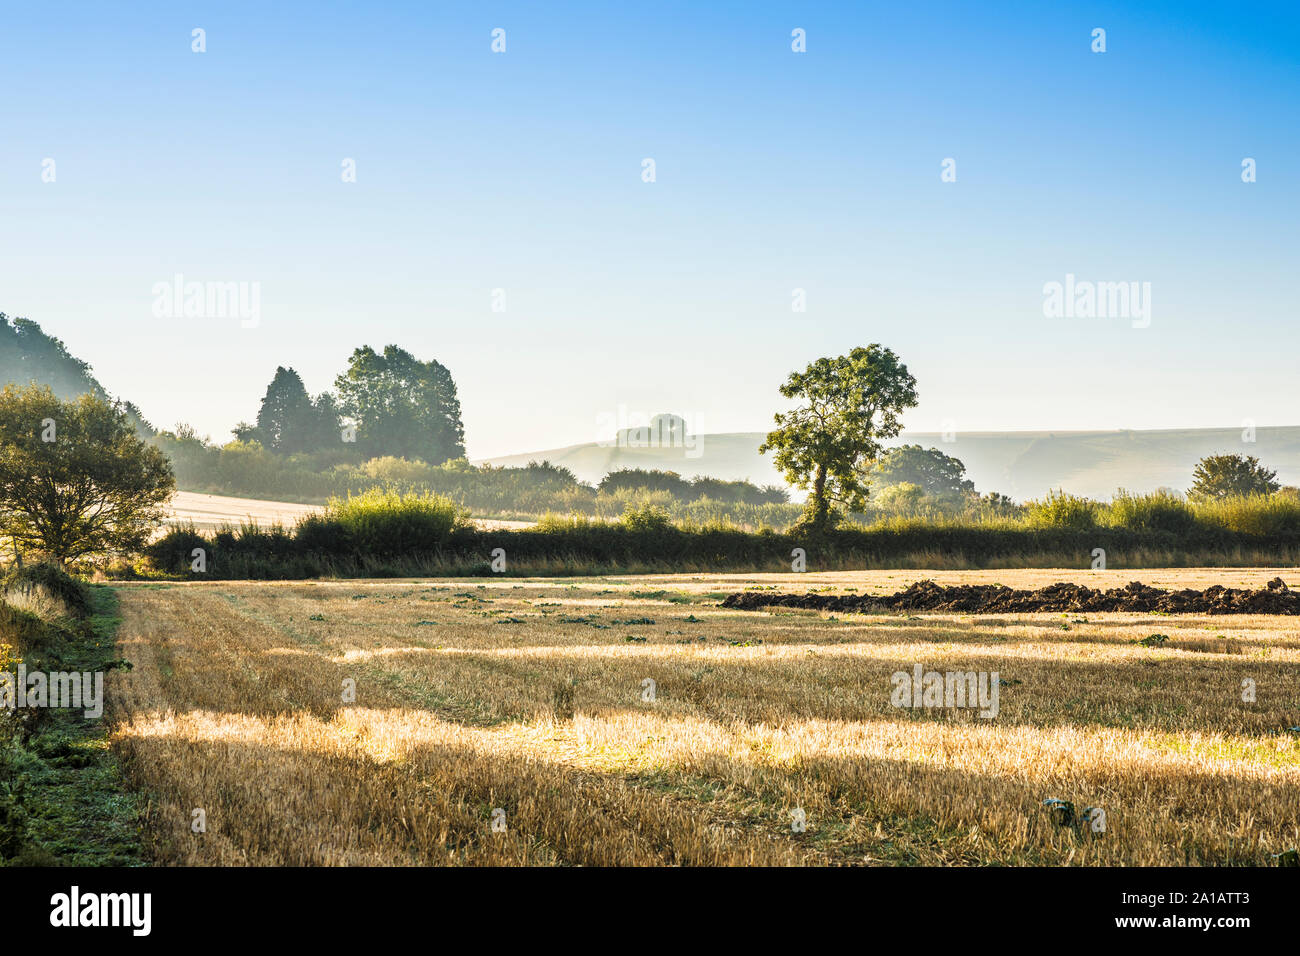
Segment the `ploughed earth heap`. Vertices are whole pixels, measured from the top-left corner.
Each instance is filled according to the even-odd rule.
[[[889,596],[805,594],[780,594],[757,591],[733,593],[722,602],[722,607],[748,609],[776,606],[841,612],[928,611],[995,613],[1078,611],[1108,612],[1115,611],[1220,614],[1300,615],[1300,592],[1291,591],[1281,578],[1274,578],[1263,590],[1237,589],[1215,585],[1204,590],[1167,591],[1134,581],[1121,588],[1101,590],[1062,581],[1037,590],[1018,590],[999,585],[961,585],[946,587],[925,579]]]

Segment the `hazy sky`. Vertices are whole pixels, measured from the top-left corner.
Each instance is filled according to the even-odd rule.
[[[394,343],[449,366],[459,385],[471,457],[594,441],[600,424],[628,414],[676,411],[707,432],[767,428],[785,375],[815,358],[877,341],[894,348],[918,379],[921,404],[904,418],[909,430],[1084,429],[1297,424],[1300,281],[1300,24],[1293,4],[1093,3],[686,4],[396,3],[64,3],[6,4],[0,55],[0,310],[39,321],[159,427],[185,421],[224,441],[237,420],[250,420],[278,363],[298,368],[312,392],[329,387],[355,346]],[[1126,317],[1045,317],[1043,285],[1076,280],[1150,283],[1150,325]],[[155,314],[155,285],[184,281],[259,283],[258,320]],[[1257,183],[1241,181],[1245,157],[1256,160]],[[1106,53],[1092,53],[1094,27],[1106,30]],[[193,29],[206,30],[206,53],[192,53]],[[806,53],[791,51],[793,29],[806,30]],[[940,181],[944,159],[955,159],[956,182]],[[505,53],[491,51],[493,29],[505,29]],[[806,312],[792,311],[793,289],[805,289]],[[343,182],[343,160],[356,160],[356,182]],[[505,312],[493,312],[493,289],[505,290]],[[655,182],[643,182],[644,159],[655,160]]]

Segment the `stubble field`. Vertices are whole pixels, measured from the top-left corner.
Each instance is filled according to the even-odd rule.
[[[1013,571],[641,576],[637,577],[122,585],[120,642],[134,669],[110,675],[112,739],[147,807],[146,833],[153,861],[164,864],[289,865],[1039,864],[1102,865],[1267,864],[1300,841],[1300,735],[1300,619],[1266,616],[829,614],[803,610],[739,611],[716,606],[726,594],[751,588],[887,594],[927,575],[944,584],[995,582],[1028,589],[1064,579],[1113,588],[1135,578],[1160,587],[1261,586],[1275,575],[1300,585],[1295,569],[1133,571]],[[894,706],[891,674],[923,670],[999,672],[998,714],[990,720],[969,708]],[[1042,803],[1051,797],[1105,810],[1105,832],[1061,823]],[[1253,682],[1255,702],[1243,701],[1243,681]]]

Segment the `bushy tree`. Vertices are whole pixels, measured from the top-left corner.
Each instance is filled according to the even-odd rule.
[[[206,436],[200,436],[193,427],[185,423],[178,423],[173,431],[161,430],[153,436],[152,443],[160,449],[169,461],[179,485],[187,489],[195,489],[211,481],[216,470],[220,450],[210,444]]]
[[[1230,454],[1203,457],[1195,467],[1193,485],[1188,494],[1193,500],[1213,500],[1236,496],[1266,495],[1277,491],[1281,486],[1276,480],[1276,472],[1261,465],[1256,457]]]
[[[547,460],[538,461],[532,460],[522,469],[518,470],[519,478],[525,486],[532,489],[554,491],[577,487],[581,485],[575,473],[569,468],[554,464]]]
[[[706,476],[697,476],[690,481],[690,498],[695,499],[708,498],[714,501],[731,504],[749,504],[756,505],[788,502],[788,492],[778,486],[759,487],[746,480],[734,480],[730,481]]]
[[[336,450],[343,444],[341,432],[341,414],[337,400],[333,394],[327,391],[319,394],[313,402],[312,413],[308,424],[307,437],[308,449],[313,452],[319,452],[323,450]]]
[[[368,346],[356,349],[350,358],[348,370],[336,379],[340,411],[357,425],[356,443],[364,458],[388,456],[422,460],[434,464],[464,456],[464,433],[456,386],[448,369],[436,361],[421,361],[394,345],[388,345],[381,355]]]
[[[818,530],[834,522],[838,508],[857,513],[866,507],[868,469],[881,453],[880,441],[897,436],[901,428],[900,413],[917,404],[915,380],[891,350],[876,344],[854,349],[846,356],[819,359],[801,372],[794,372],[780,390],[783,396],[803,402],[795,410],[775,415],[777,429],[769,433],[759,452],[774,452],[774,464],[790,483],[810,490],[803,525]]]
[[[607,473],[597,486],[599,491],[611,494],[620,490],[636,491],[640,490],[655,491],[664,491],[676,498],[686,500],[691,498],[691,483],[675,472],[655,469],[625,468]]]
[[[974,483],[964,478],[965,466],[961,461],[934,448],[924,449],[915,443],[890,449],[877,460],[871,472],[878,487],[909,483],[918,486],[926,497],[955,498],[962,497],[974,491]]]
[[[0,535],[9,538],[16,550],[45,552],[61,564],[95,554],[136,551],[143,547],[175,488],[174,476],[162,451],[140,439],[122,407],[89,394],[64,403],[48,386],[8,386],[0,394]]]

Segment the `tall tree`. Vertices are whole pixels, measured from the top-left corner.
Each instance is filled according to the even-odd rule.
[[[100,553],[136,551],[142,547],[162,515],[161,508],[175,490],[174,477],[163,453],[139,437],[123,409],[89,393],[69,402],[62,402],[48,386],[8,386],[0,392],[0,536],[9,538],[18,551],[44,551],[61,563]]]
[[[389,455],[421,460],[435,464],[464,456],[464,436],[457,390],[449,370],[435,360],[421,361],[394,345],[388,345],[381,355],[369,347],[357,348],[350,358],[348,370],[336,379],[340,410],[357,425],[356,443],[365,457]]]
[[[262,400],[254,429],[248,431],[240,438],[255,438],[268,450],[284,454],[291,454],[310,450],[312,440],[316,431],[314,406],[299,375],[294,369],[282,367],[277,368]]]
[[[317,451],[338,447],[341,440],[341,417],[336,398],[332,393],[326,391],[317,396],[313,403],[309,443],[310,450]]]
[[[835,523],[839,510],[860,511],[866,507],[867,471],[880,453],[882,440],[896,436],[901,429],[900,413],[917,404],[915,380],[890,349],[875,344],[854,349],[846,356],[818,359],[801,372],[794,372],[779,390],[786,398],[803,400],[795,410],[775,415],[776,429],[768,434],[759,452],[774,451],[774,464],[790,483],[810,491],[802,524],[815,531]]]
[[[295,370],[279,367],[262,401],[255,424],[240,422],[233,430],[235,437],[242,442],[256,441],[269,450],[282,454],[311,453],[338,447],[341,440],[340,415],[336,400],[332,393],[325,391],[312,400]]]

